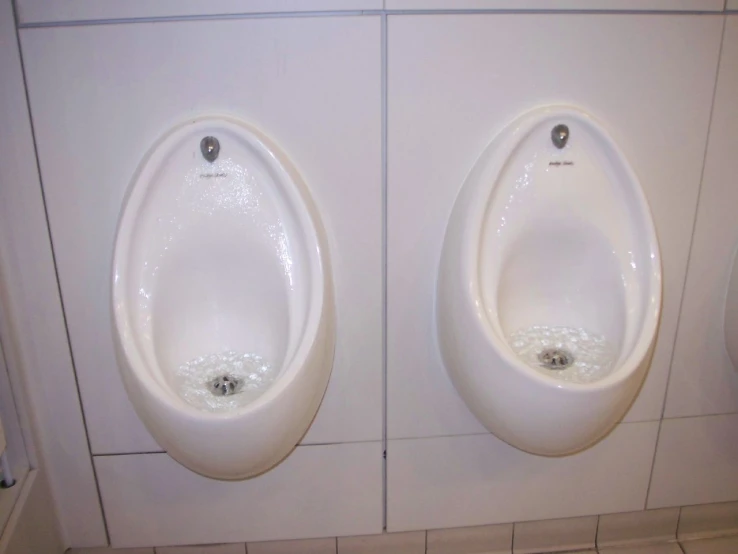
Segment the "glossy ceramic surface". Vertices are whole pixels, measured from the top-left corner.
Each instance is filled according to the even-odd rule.
[[[738,94],[738,15],[726,18],[720,63],[698,204],[678,332],[675,343],[664,416],[669,418],[738,413],[738,284],[736,257],[738,250],[738,220],[735,216],[735,207],[738,202],[738,187],[734,186],[738,167],[735,146],[738,140],[738,112],[735,108],[735,99]],[[729,453],[716,443],[713,456],[720,457]]]
[[[330,377],[334,347],[333,291],[325,237],[320,220],[301,177],[273,144],[248,125],[229,118],[200,118],[176,128],[152,148],[132,182],[116,235],[112,294],[114,334],[121,373],[131,402],[149,431],[171,456],[197,473],[223,479],[242,479],[262,472],[277,464],[296,446],[315,416]],[[253,394],[244,388],[232,396],[234,403],[214,411],[205,406],[193,404],[178,375],[190,363],[233,353],[261,360],[274,379]],[[220,141],[219,157],[212,163],[202,158],[200,140],[210,135]],[[224,372],[234,371],[226,363]]]
[[[563,455],[580,451],[604,437],[629,408],[645,376],[649,364],[661,309],[661,269],[658,245],[650,211],[636,176],[603,128],[587,114],[573,107],[551,107],[534,110],[514,122],[488,147],[467,178],[449,219],[439,271],[436,311],[439,344],[444,364],[457,390],[480,422],[503,440],[527,452],[544,455]],[[612,369],[591,382],[567,382],[525,364],[512,351],[510,335],[533,326],[568,327],[606,338],[613,351]],[[551,128],[562,123],[568,126],[571,138],[562,150],[552,144]]]

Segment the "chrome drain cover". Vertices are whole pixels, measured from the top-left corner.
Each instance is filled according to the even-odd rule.
[[[571,366],[574,362],[574,356],[567,350],[560,348],[552,348],[541,351],[538,355],[538,359],[542,366],[548,369],[555,370],[562,370]]]
[[[210,384],[212,393],[217,396],[225,396],[234,394],[240,391],[242,384],[241,380],[229,375],[221,375],[212,380]]]

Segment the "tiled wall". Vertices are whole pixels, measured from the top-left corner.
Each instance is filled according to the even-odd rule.
[[[694,506],[562,519],[422,531],[415,531],[361,536],[282,541],[257,542],[191,546],[124,549],[73,549],[70,554],[432,554],[526,554],[576,551],[585,554],[694,554],[734,554],[738,548],[738,502]]]
[[[725,14],[722,0],[653,0],[635,3],[575,0],[510,2],[503,0],[419,0],[147,2],[18,0],[19,33],[40,172],[88,438],[105,519],[105,531],[115,546],[253,541],[370,534],[581,516],[738,499],[738,379],[720,341],[721,304],[738,239],[736,159],[730,150],[738,141],[738,15]],[[191,115],[214,111],[234,114],[261,128],[293,159],[311,189],[330,237],[338,311],[337,357],[328,392],[314,424],[297,450],[275,470],[247,482],[225,483],[205,479],[181,467],[163,453],[133,412],[118,376],[109,325],[108,274],[116,222],[125,190],[142,156],[168,128]],[[602,119],[639,176],[653,211],[664,262],[664,309],[653,365],[637,400],[616,430],[594,448],[566,458],[542,458],[520,452],[487,433],[457,396],[439,360],[432,324],[433,289],[445,224],[464,177],[493,136],[522,110],[551,102],[577,104]],[[101,542],[72,532],[67,539],[74,546],[96,546]],[[603,13],[618,8],[648,12]]]

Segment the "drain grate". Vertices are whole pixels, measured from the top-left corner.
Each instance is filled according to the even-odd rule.
[[[222,375],[211,381],[211,392],[217,396],[225,396],[234,394],[240,391],[242,384],[241,380],[229,375]]]
[[[561,348],[552,348],[541,351],[538,355],[538,359],[542,366],[551,370],[562,370],[571,366],[574,362],[574,358],[573,354],[566,350]]]

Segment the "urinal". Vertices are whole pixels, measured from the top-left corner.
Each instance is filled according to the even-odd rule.
[[[437,338],[442,359],[453,384],[474,415],[490,432],[518,449],[538,455],[557,456],[578,452],[603,439],[622,417],[637,394],[647,372],[658,327],[662,291],[659,247],[649,207],[636,175],[602,125],[586,113],[574,107],[554,106],[531,110],[507,127],[486,149],[464,182],[448,221],[437,280],[436,313]]]
[[[207,477],[231,480],[248,478],[270,469],[290,453],[308,429],[320,405],[331,374],[335,337],[333,289],[325,232],[307,187],[283,153],[255,128],[229,117],[205,117],[191,120],[168,133],[147,153],[131,183],[118,225],[112,272],[113,336],[124,386],[137,414],[157,442],[180,464]]]

